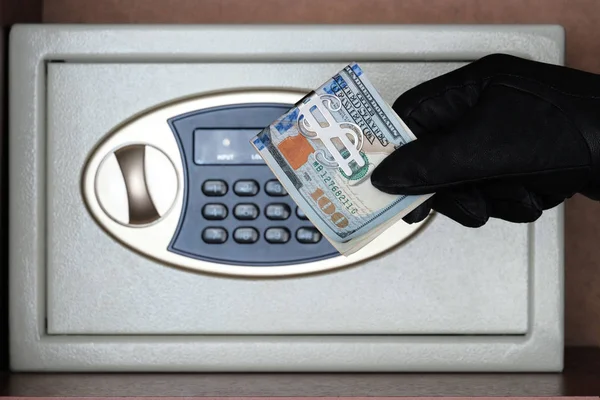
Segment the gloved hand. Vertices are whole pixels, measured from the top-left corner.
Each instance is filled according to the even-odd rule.
[[[371,180],[375,187],[386,193],[410,195],[436,193],[430,200],[405,217],[405,221],[411,223],[423,220],[432,209],[468,227],[481,227],[492,217],[514,222],[532,222],[539,218],[544,210],[557,206],[567,198],[579,193],[596,200],[600,199],[600,76],[560,66],[536,62],[506,55],[494,54],[421,84],[401,95],[393,105],[393,109],[414,133],[418,140],[402,146],[384,160],[373,172]]]

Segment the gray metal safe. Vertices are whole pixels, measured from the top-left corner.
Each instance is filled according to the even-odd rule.
[[[564,33],[558,26],[312,26],[16,25],[10,33],[10,299],[11,364],[14,371],[561,371],[563,362],[563,207],[555,207],[533,224],[512,224],[494,220],[481,229],[467,229],[437,214],[415,227],[402,222],[350,259],[334,254],[325,241],[311,248],[294,240],[293,230],[307,224],[267,170],[241,144],[227,163],[198,144],[191,153],[178,151],[174,137],[215,146],[238,144],[300,97],[352,61],[358,61],[389,104],[406,89],[490,53],[503,52],[555,64],[564,63]],[[158,222],[136,227],[127,222],[127,186],[119,173],[118,150],[127,147],[137,172],[148,179],[148,195],[156,201]],[[268,229],[271,222],[261,217],[265,207],[273,202],[288,204],[290,217],[277,223],[293,232],[286,244],[272,244],[260,237],[255,243],[240,245],[231,240],[231,232],[240,224]],[[230,236],[223,244],[205,244],[202,231],[215,224],[226,228]],[[184,204],[193,195],[195,200],[185,215],[195,221],[187,231],[178,231]],[[250,197],[239,194],[237,181],[255,181],[259,193]],[[177,231],[186,248],[176,254],[167,247]],[[204,210],[208,203],[220,216],[212,219]],[[252,118],[238,113],[250,106]]]

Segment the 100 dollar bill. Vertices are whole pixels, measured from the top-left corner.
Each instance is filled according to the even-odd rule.
[[[348,255],[360,249],[431,196],[413,196],[391,195],[381,192],[371,185],[370,176],[376,166],[396,149],[416,138],[371,84],[358,64],[352,63],[322,85],[299,101],[295,106],[263,130],[251,140],[252,144],[297,204],[315,226],[333,245],[341,254]]]

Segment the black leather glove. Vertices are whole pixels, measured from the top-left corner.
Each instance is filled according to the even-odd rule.
[[[596,200],[600,198],[600,76],[564,67],[527,60],[507,55],[494,54],[421,84],[401,95],[392,106],[418,139],[398,149],[376,168],[371,177],[372,184],[381,191],[393,194],[413,194],[436,193],[430,200],[405,217],[406,222],[413,223],[423,220],[432,209],[468,227],[481,227],[492,217],[514,222],[531,222],[540,217],[543,211],[556,206],[577,192]]]

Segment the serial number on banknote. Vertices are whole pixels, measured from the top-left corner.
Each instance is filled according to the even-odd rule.
[[[353,203],[341,189],[336,183],[329,173],[326,168],[317,161],[313,161],[313,166],[318,175],[322,180],[322,181],[331,191],[339,202],[352,214],[356,214],[358,210]],[[312,199],[316,199],[317,194],[322,194],[323,192],[320,188],[316,188],[316,189],[311,195]]]

